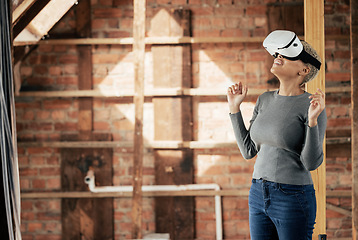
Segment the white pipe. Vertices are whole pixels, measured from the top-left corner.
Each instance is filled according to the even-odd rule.
[[[220,191],[220,186],[217,184],[189,184],[185,185],[150,185],[142,186],[142,192],[161,191],[179,191],[202,190],[211,190]],[[85,182],[88,186],[90,191],[95,193],[112,192],[132,192],[134,187],[130,186],[109,186],[95,187],[95,179],[93,171],[89,169],[88,174],[85,178]],[[223,240],[222,234],[223,236],[222,229],[222,216],[221,195],[215,195],[215,204],[216,226],[216,240]]]

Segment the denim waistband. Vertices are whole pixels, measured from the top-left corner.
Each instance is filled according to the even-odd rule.
[[[296,185],[280,183],[269,181],[261,178],[259,179],[252,179],[252,183],[258,183],[267,185],[276,187],[281,186],[298,187],[302,188],[303,189],[309,189],[313,188],[313,184],[305,185]]]

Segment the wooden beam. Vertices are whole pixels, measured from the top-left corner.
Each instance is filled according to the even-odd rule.
[[[168,45],[187,44],[216,43],[262,43],[265,37],[146,37],[145,40],[146,45]],[[133,45],[133,38],[88,38],[86,39],[47,39],[39,41],[20,41],[14,42],[14,46],[37,45]],[[345,35],[330,35],[325,39],[330,40],[347,40],[350,38]]]
[[[48,199],[69,198],[67,199],[76,198],[131,198],[133,193],[127,192],[115,192],[101,193],[97,193],[78,191],[71,191],[67,192],[21,192],[21,199]],[[147,192],[143,192],[143,197],[158,197],[169,196],[173,197],[188,196],[227,196],[248,197],[248,190],[228,189],[218,191],[210,190],[172,191],[163,191],[159,192],[157,191]],[[351,191],[327,191],[327,197],[334,198],[351,198]]]
[[[54,141],[52,142],[46,141],[44,142],[18,142],[18,146],[23,148],[34,147],[40,147],[63,148],[130,148],[134,147],[133,142],[129,141],[116,142],[112,141],[64,141],[58,142]],[[154,141],[148,142],[143,145],[144,148],[157,149],[181,149],[185,148],[194,149],[237,149],[237,145],[236,142],[207,141],[172,141],[169,140],[165,141]],[[326,144],[331,145],[346,144],[351,142],[349,137],[342,137],[340,138],[336,137],[334,138],[326,140]]]
[[[110,192],[100,193],[84,192],[73,191],[69,192],[41,192],[25,193],[21,193],[21,199],[37,199],[60,198],[132,198],[132,192]],[[248,190],[226,189],[228,190],[222,190],[218,191],[214,190],[199,190],[177,191],[153,191],[143,192],[142,195],[144,197],[173,197],[196,196],[202,196],[202,197],[206,196],[210,197],[211,196],[229,196],[248,197]]]
[[[141,233],[142,225],[142,177],[143,171],[142,167],[143,165],[143,115],[144,93],[144,78],[145,46],[146,0],[134,0],[133,5],[134,9],[133,26],[133,37],[134,67],[134,76],[135,94],[134,98],[135,110],[134,145],[133,168],[133,189],[132,212],[132,239],[138,239],[142,238],[142,231]]]
[[[114,90],[67,90],[65,91],[32,91],[20,92],[20,94],[17,98],[25,97],[48,98],[54,98],[58,97],[63,98],[86,97],[111,98],[115,98],[134,97],[134,91],[129,90],[124,91]],[[226,89],[192,88],[156,88],[154,89],[147,89],[143,92],[145,97],[158,97],[181,96],[226,96]],[[350,93],[351,87],[331,87],[326,89],[326,93]],[[257,96],[267,91],[276,90],[274,89],[265,89],[253,88],[249,90],[248,95],[253,96]]]
[[[305,41],[309,43],[317,52],[320,56],[322,60],[322,66],[319,74],[316,79],[312,81],[307,84],[306,90],[311,93],[315,93],[319,87],[325,93],[325,48],[324,25],[324,0],[304,0],[304,18],[305,22],[304,26],[305,36]],[[313,235],[313,239],[318,239],[318,234],[326,234],[326,162],[324,156],[324,160],[321,166],[316,170],[312,172],[312,176],[314,183],[316,192],[317,202],[317,212],[316,223]],[[324,143],[324,155],[326,155],[325,146],[325,140]]]
[[[19,12],[22,11],[21,15],[17,12],[13,13],[16,14],[17,20],[16,18],[14,23],[13,30],[13,38],[15,39],[28,25],[40,12],[40,11],[44,9],[46,5],[51,1],[49,0],[39,0],[35,1],[31,0],[30,1],[26,0],[18,7],[20,7]],[[20,15],[22,16],[17,16]]]
[[[69,0],[65,1],[61,0],[39,0],[34,3],[33,6],[38,3],[40,5],[39,10],[41,11],[32,12],[31,9],[27,12],[32,15],[22,24],[18,28],[16,27],[20,22],[14,26],[14,42],[21,41],[30,41],[35,42],[40,40],[43,36],[47,35],[49,31],[68,11],[78,0]]]
[[[154,87],[162,88],[168,88],[172,87],[181,88],[191,88],[191,43],[178,45],[152,45],[151,50],[153,57],[153,83]],[[190,141],[192,137],[192,107],[191,98],[184,95],[176,98],[170,97],[153,98],[154,112],[154,139],[163,141],[167,140]],[[156,230],[160,233],[169,233],[172,239],[193,239],[195,222],[194,217],[195,208],[193,199],[189,197],[185,198],[167,198],[163,197],[155,199]],[[155,180],[157,185],[168,184],[189,184],[193,183],[193,151],[187,147],[180,149],[156,149],[154,153],[155,159]],[[160,37],[177,37],[179,38],[190,37],[191,21],[191,13],[189,9],[173,9],[169,10],[161,9],[151,21],[151,30],[153,35]],[[171,166],[172,172],[165,171],[167,166]]]
[[[26,14],[26,13],[30,8],[36,1],[37,0],[24,0],[21,4],[14,9],[12,16],[12,24],[16,24],[19,19],[24,15]]]
[[[352,170],[352,214],[353,212],[352,221],[352,235],[354,240],[358,239],[358,146],[358,82],[358,0],[350,0],[350,11],[351,15],[350,28],[350,35],[351,57],[351,104],[352,108],[351,131],[351,135],[352,139],[351,146]]]
[[[62,199],[62,235],[63,239],[114,239],[113,205],[113,201],[107,198],[85,199],[76,199]],[[113,149],[109,148],[91,148],[88,146],[84,148],[61,148],[61,188],[66,191],[87,191],[88,187],[84,182],[84,178],[90,169],[96,172],[96,181],[99,185],[103,185],[107,186],[112,184],[112,167]],[[78,100],[78,136],[61,134],[61,139],[66,140],[68,139],[82,141],[100,140],[103,136],[92,134],[93,124],[93,98],[82,98]],[[79,57],[78,66],[78,88],[81,90],[92,90],[92,45],[78,45],[77,49]],[[91,37],[91,0],[81,0],[76,8],[75,14],[76,20],[76,32],[79,37]],[[106,140],[112,139],[108,134]]]

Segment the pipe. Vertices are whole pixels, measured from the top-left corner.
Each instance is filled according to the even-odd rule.
[[[189,184],[185,185],[148,185],[142,186],[142,192],[161,191],[179,191],[202,190],[211,190],[220,191],[220,186],[217,184]],[[88,186],[90,191],[95,193],[112,192],[133,192],[133,186],[109,186],[95,187],[95,178],[93,170],[89,170],[85,178],[85,182]],[[222,216],[221,195],[215,195],[215,205],[216,227],[216,240],[223,240],[222,225]]]

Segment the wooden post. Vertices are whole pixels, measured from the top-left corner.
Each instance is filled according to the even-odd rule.
[[[153,99],[154,109],[154,136],[155,140],[163,141],[167,140],[180,141],[188,141],[192,140],[192,128],[191,124],[192,118],[191,99],[188,95],[179,97],[162,97]],[[153,62],[154,86],[157,88],[191,88],[191,48],[190,44],[181,44],[183,45],[152,46]],[[194,239],[194,202],[192,197],[162,197],[155,200],[156,230],[160,233],[169,233],[172,239]],[[167,150],[155,150],[155,176],[156,184],[160,185],[171,184],[189,184],[193,183],[193,152],[189,149]],[[152,20],[152,33],[159,37],[183,37],[190,36],[190,20],[191,14],[190,10],[179,9],[181,10],[160,10]]]
[[[84,239],[113,239],[113,199],[102,199],[62,199],[62,238],[75,240]],[[89,169],[91,169],[95,172],[96,184],[104,186],[112,185],[112,167],[113,149],[88,148],[68,148],[61,149],[61,187],[63,191],[88,191],[88,186],[84,183],[84,179]],[[92,134],[93,124],[93,101],[91,97],[78,99],[79,104],[78,127],[79,132],[78,136],[62,135],[63,140],[71,139],[73,141],[111,140],[107,133],[105,137]],[[77,46],[79,58],[78,63],[78,86],[79,90],[92,90],[92,45]],[[91,37],[91,5],[90,0],[81,0],[76,9],[76,28],[78,36],[86,38]]]
[[[318,87],[325,92],[325,50],[324,27],[324,0],[304,0],[305,40],[315,49],[322,59],[322,63],[319,75],[312,81],[307,84],[306,89],[308,92],[312,93],[316,92]],[[316,223],[313,236],[313,239],[318,239],[318,234],[326,234],[326,162],[324,156],[324,160],[321,166],[316,170],[312,172],[312,176],[314,183],[316,192],[317,202],[317,212]],[[324,150],[324,155],[326,155],[325,146],[325,140],[323,144]]]
[[[134,145],[133,168],[133,190],[132,213],[132,238],[137,239],[142,237],[141,229],[142,223],[142,175],[143,153],[143,115],[144,93],[144,85],[145,41],[145,30],[146,8],[146,0],[134,0],[134,9],[133,32],[133,37],[134,41],[133,45],[134,59],[135,94],[134,98],[135,110]]]
[[[352,169],[352,179],[353,183],[352,190],[352,232],[352,239],[356,240],[358,237],[358,152],[357,148],[358,140],[358,45],[358,0],[351,0],[350,2],[351,24],[350,29],[351,63],[351,102],[352,108],[351,131],[351,147]]]

